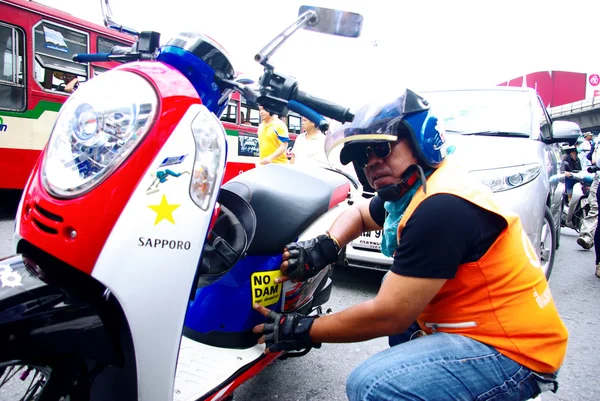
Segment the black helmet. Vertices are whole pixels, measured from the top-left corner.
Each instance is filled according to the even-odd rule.
[[[428,101],[414,92],[407,89],[401,95],[389,100],[373,102],[359,109],[355,116],[353,122],[345,124],[332,134],[328,134],[325,147],[328,156],[337,145],[344,144],[339,157],[343,165],[353,162],[357,174],[366,191],[374,191],[367,182],[362,165],[365,161],[367,145],[379,142],[395,142],[400,137],[405,137],[410,140],[420,165],[424,167],[436,168],[441,164],[447,154],[445,135],[438,118],[431,110]]]

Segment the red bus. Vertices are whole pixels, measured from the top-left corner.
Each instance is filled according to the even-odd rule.
[[[115,62],[79,63],[72,61],[72,56],[77,53],[107,53],[114,46],[132,46],[134,38],[75,17],[65,12],[33,2],[20,0],[0,0],[0,172],[0,189],[23,189],[32,169],[47,141],[59,109],[70,94],[65,89],[75,76],[80,83],[120,64]]]
[[[258,160],[258,146],[257,129],[260,122],[259,112],[257,106],[249,105],[244,97],[235,91],[228,105],[220,118],[227,132],[228,148],[227,165],[224,180],[225,182],[247,170],[254,168]],[[281,119],[287,124],[290,137],[290,141],[288,144],[288,159],[290,156],[290,150],[294,142],[297,135],[301,133],[301,116],[295,113],[291,112],[286,116]]]

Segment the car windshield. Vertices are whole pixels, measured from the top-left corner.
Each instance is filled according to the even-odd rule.
[[[481,90],[475,91],[455,91],[423,92],[422,95],[430,102],[431,108],[444,118],[446,132],[457,132],[461,134],[529,137],[531,128],[531,109],[528,92],[519,91]]]

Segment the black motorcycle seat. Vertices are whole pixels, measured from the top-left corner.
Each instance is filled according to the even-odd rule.
[[[285,245],[296,240],[299,235],[332,206],[346,199],[349,189],[349,184],[346,178],[340,174],[322,168],[312,167],[301,170],[297,167],[273,164],[269,164],[248,171],[227,182],[223,187],[245,199],[254,210],[257,222],[256,233],[247,253],[249,255],[268,254],[275,255],[281,253]]]

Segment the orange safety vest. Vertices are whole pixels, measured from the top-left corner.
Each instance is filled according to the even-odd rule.
[[[426,181],[427,194],[421,189],[415,194],[398,226],[398,242],[402,231],[413,212],[424,199],[436,194],[452,194],[503,217],[508,225],[489,249],[478,261],[460,264],[454,278],[448,280],[420,315],[417,322],[428,335],[436,331],[463,335],[493,347],[506,356],[534,371],[541,373],[552,373],[557,371],[564,360],[568,337],[568,332],[557,311],[549,287],[538,258],[530,241],[523,229],[518,215],[502,209],[492,200],[491,192],[488,188],[468,177],[465,171],[446,160]]]

